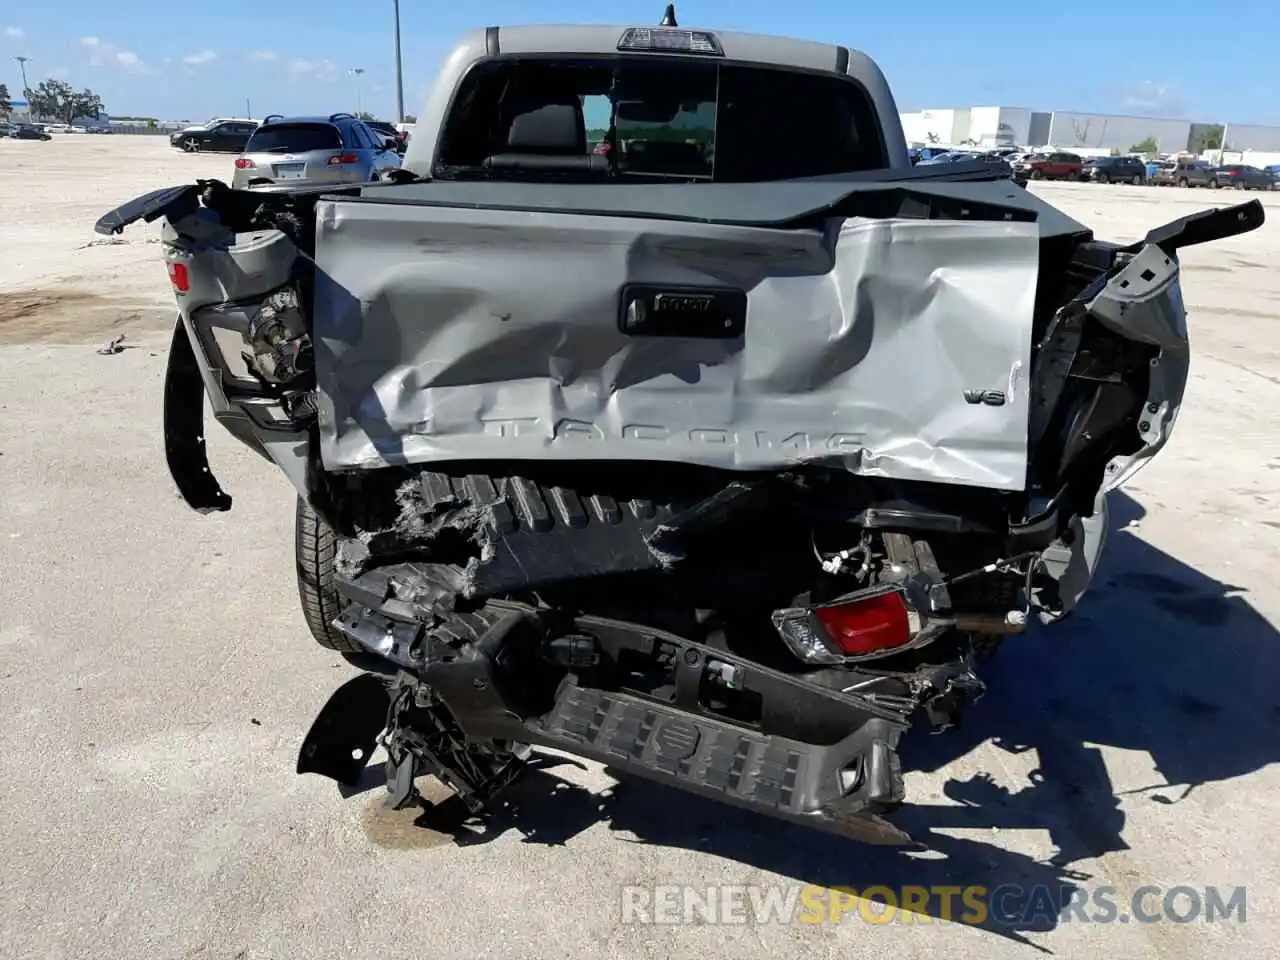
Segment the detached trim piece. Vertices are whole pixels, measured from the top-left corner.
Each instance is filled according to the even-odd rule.
[[[166,460],[171,476],[187,505],[201,514],[230,511],[233,499],[223,491],[213,474],[207,459],[203,420],[205,389],[199,366],[183,322],[180,316],[176,322],[170,348],[164,388],[163,424]]]
[[[1253,231],[1263,225],[1266,219],[1265,209],[1258,199],[1254,199],[1241,204],[1199,211],[1151,230],[1144,239],[1128,246],[1125,250],[1136,253],[1148,245],[1154,244],[1167,254],[1171,255],[1181,248],[1212,242]]]

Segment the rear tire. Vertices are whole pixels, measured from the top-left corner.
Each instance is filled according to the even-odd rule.
[[[1184,177],[1178,179],[1176,183],[1179,188],[1189,188],[1189,181]]]
[[[295,520],[295,552],[297,583],[303,615],[312,637],[319,646],[347,655],[365,653],[362,647],[331,625],[342,611],[342,602],[334,586],[334,572],[338,539],[333,531],[305,500],[298,497]]]

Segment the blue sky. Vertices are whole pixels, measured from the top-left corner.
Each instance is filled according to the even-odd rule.
[[[1271,0],[1239,0],[1222,8],[1186,0],[1101,5],[1098,17],[1082,3],[1012,4],[1005,0],[929,0],[884,4],[829,0],[689,0],[676,5],[682,24],[768,32],[845,43],[875,56],[885,70],[903,110],[980,104],[1190,117],[1196,120],[1280,124],[1275,67],[1280,8]],[[395,111],[390,0],[219,0],[204,7],[165,0],[54,0],[45,4],[11,3],[0,16],[0,78],[14,94],[22,87],[15,55],[26,55],[29,82],[53,76],[100,93],[109,112],[191,120],[244,112],[248,98],[256,115],[352,109],[359,105],[387,118]],[[406,111],[416,112],[441,58],[458,32],[476,25],[538,22],[657,23],[663,11],[662,0],[539,0],[401,1]],[[365,70],[357,84],[352,68]]]

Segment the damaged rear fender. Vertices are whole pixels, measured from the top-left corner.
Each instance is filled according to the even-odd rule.
[[[1176,257],[1154,244],[1147,244],[1088,304],[1088,312],[1110,330],[1130,340],[1159,348],[1151,359],[1147,395],[1141,419],[1136,427],[1143,445],[1133,453],[1114,458],[1108,463],[1101,493],[1115,489],[1133,476],[1167,444],[1179,413],[1189,372],[1190,352],[1186,311],[1179,280],[1180,268]]]
[[[264,430],[225,396],[200,346],[194,343],[188,321],[179,315],[172,336],[165,378],[163,415],[166,461],[171,477],[188,506],[200,513],[223,512],[231,509],[232,499],[221,487],[208,462],[204,410],[207,397],[216,421],[236,439],[281,469],[300,495],[310,499],[308,468],[312,443],[310,435],[304,431]]]
[[[1052,583],[1034,593],[1033,604],[1042,623],[1055,623],[1071,614],[1090,588],[1108,534],[1107,494],[1136,474],[1168,441],[1180,408],[1189,370],[1189,349],[1185,311],[1179,283],[1179,265],[1174,255],[1148,243],[1109,279],[1084,305],[1088,314],[1113,333],[1127,340],[1157,348],[1150,358],[1145,398],[1135,425],[1131,413],[1109,425],[1109,430],[1136,428],[1141,445],[1107,461],[1088,515],[1071,515],[1066,532],[1040,554],[1040,574]],[[1108,429],[1107,420],[1099,419],[1099,429]]]
[[[1132,257],[1084,304],[1088,313],[1109,330],[1125,339],[1157,348],[1149,360],[1146,395],[1136,427],[1141,444],[1135,450],[1109,459],[1089,517],[1073,517],[1068,533],[1045,550],[1041,557],[1041,570],[1054,584],[1054,602],[1037,610],[1042,622],[1053,623],[1072,613],[1089,588],[1106,541],[1108,529],[1107,495],[1137,474],[1168,443],[1181,408],[1189,373],[1190,349],[1187,314],[1181,288],[1177,249],[1250,232],[1265,222],[1265,212],[1257,200],[1231,207],[1204,211],[1151,230],[1144,240],[1125,249]]]
[[[1190,349],[1187,314],[1182,291],[1177,250],[1251,232],[1263,224],[1266,213],[1258,200],[1237,205],[1201,211],[1151,230],[1143,241],[1124,249],[1133,257],[1085,304],[1088,312],[1109,330],[1133,342],[1157,348],[1150,360],[1146,399],[1136,428],[1142,442],[1137,450],[1109,460],[1099,497],[1127,482],[1168,443],[1180,409],[1189,373]]]

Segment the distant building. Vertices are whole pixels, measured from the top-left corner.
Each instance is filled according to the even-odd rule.
[[[1193,144],[1208,127],[1225,126],[1228,150],[1268,152],[1280,151],[1280,127],[1154,117],[1080,113],[1071,111],[1034,111],[1026,108],[998,106],[979,106],[964,108],[927,109],[901,114],[905,136],[910,143],[926,144],[932,142],[957,145],[969,141],[985,146],[1047,146],[1127,151],[1149,139],[1154,140],[1161,152],[1175,153],[1193,148]]]
[[[9,102],[11,110],[11,116],[16,117],[22,117],[29,116],[30,111],[28,102],[24,100],[10,98]]]

